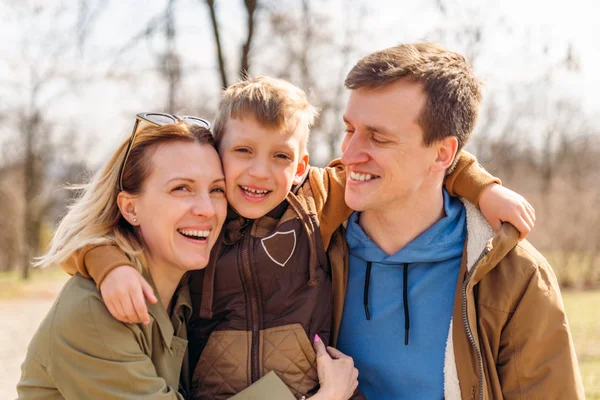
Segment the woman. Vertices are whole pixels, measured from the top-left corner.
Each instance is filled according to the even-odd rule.
[[[122,144],[104,168],[96,174],[60,224],[53,239],[50,250],[40,261],[41,266],[59,263],[80,247],[112,241],[128,254],[158,295],[158,303],[149,305],[150,324],[122,324],[111,316],[93,282],[79,275],[73,276],[67,283],[33,338],[22,366],[22,376],[17,388],[20,399],[107,399],[114,398],[183,399],[188,389],[186,323],[192,309],[187,286],[179,284],[186,271],[204,268],[208,263],[211,249],[219,235],[225,216],[227,206],[223,173],[207,122],[198,118],[140,113],[129,141]],[[338,363],[327,356],[320,343],[320,375],[324,388],[314,399],[347,398],[356,385],[355,370],[348,360]],[[151,126],[140,128],[143,122],[150,122]]]

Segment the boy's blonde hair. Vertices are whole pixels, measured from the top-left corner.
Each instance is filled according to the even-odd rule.
[[[301,156],[306,150],[306,144],[308,140],[310,127],[314,124],[315,119],[318,115],[318,109],[310,104],[304,91],[290,83],[280,79],[264,76],[251,77],[230,86],[223,92],[215,120],[213,131],[217,148],[226,130],[227,122],[231,119],[239,119],[249,116],[255,118],[258,123],[267,128],[274,129],[284,132],[300,132],[304,137],[302,141]]]
[[[77,250],[88,245],[115,244],[130,258],[140,273],[145,265],[143,254],[144,244],[134,228],[123,217],[117,204],[117,197],[120,191],[119,184],[119,171],[124,160],[129,138],[122,143],[109,160],[92,178],[87,184],[73,187],[72,189],[82,191],[82,195],[75,200],[57,228],[47,253],[38,259],[35,265],[41,267],[64,263]],[[133,142],[123,173],[123,190],[134,195],[142,192],[144,183],[152,171],[151,158],[156,147],[165,143],[182,142],[213,146],[214,142],[209,129],[181,122],[162,126],[147,126],[138,131]]]

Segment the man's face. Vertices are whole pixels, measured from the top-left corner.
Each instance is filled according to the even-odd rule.
[[[395,207],[401,207],[408,200],[418,195],[426,186],[431,185],[434,178],[431,167],[436,158],[436,146],[426,146],[423,141],[423,131],[417,120],[428,98],[419,84],[409,82],[399,81],[384,87],[375,89],[364,88],[352,90],[344,115],[346,134],[342,143],[342,160],[347,170],[347,180],[345,199],[348,206],[357,211],[387,211]]]
[[[219,150],[223,165],[227,188],[227,198],[231,207],[244,217],[254,219],[265,215],[285,199],[296,177],[302,176],[307,166],[308,156],[300,154],[301,144],[305,137],[299,132],[281,132],[277,129],[267,128],[258,123],[253,117],[248,116],[242,119],[232,119],[227,122],[226,130],[220,143]]]

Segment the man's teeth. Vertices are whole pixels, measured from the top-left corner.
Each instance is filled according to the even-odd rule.
[[[180,229],[179,232],[184,235],[187,236],[199,238],[205,238],[209,236],[210,232],[210,230],[186,230]]]
[[[267,190],[253,189],[242,185],[241,187],[248,195],[256,197],[260,197],[266,195],[269,191]]]
[[[375,175],[367,174],[363,174],[350,171],[350,177],[352,180],[359,181],[368,181],[376,177]]]

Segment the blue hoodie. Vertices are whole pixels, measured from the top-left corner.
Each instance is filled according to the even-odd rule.
[[[359,372],[359,387],[369,399],[383,400],[392,399],[442,399],[444,395],[444,355],[452,313],[455,291],[466,235],[466,212],[460,200],[443,191],[445,217],[390,257],[369,239],[358,223],[359,214],[355,212],[349,219],[346,237],[349,248],[349,278],[338,342],[338,349],[353,357]]]

